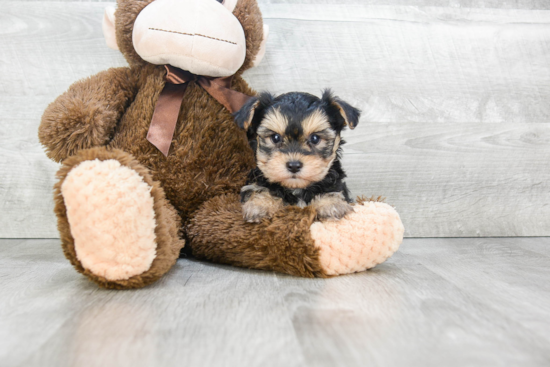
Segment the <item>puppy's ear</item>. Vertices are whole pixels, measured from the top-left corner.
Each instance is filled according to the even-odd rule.
[[[343,122],[342,126],[340,126],[340,129],[347,125],[353,130],[358,124],[361,111],[358,109],[350,105],[346,102],[333,95],[331,89],[325,89],[322,96],[322,100],[328,107],[334,111],[339,115]]]
[[[258,97],[254,97],[245,103],[241,109],[233,114],[235,121],[239,127],[246,131],[253,130],[255,131],[260,122],[263,117],[266,108],[270,106],[273,102],[274,98],[269,92],[263,92],[258,95]]]
[[[241,129],[248,130],[252,122],[256,110],[260,104],[258,97],[253,97],[244,104],[242,108],[233,114],[234,119],[237,124]]]

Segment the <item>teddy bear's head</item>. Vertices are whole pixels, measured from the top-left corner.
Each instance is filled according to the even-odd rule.
[[[132,66],[148,63],[159,65],[168,64],[198,75],[217,77],[223,77],[241,73],[245,70],[259,63],[265,52],[265,41],[267,37],[267,27],[263,27],[262,17],[256,0],[119,0],[117,9],[110,7],[106,9],[103,24],[103,29],[107,43],[111,47],[120,50]]]

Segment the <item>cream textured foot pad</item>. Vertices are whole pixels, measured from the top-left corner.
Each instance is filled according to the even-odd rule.
[[[354,211],[338,221],[330,220],[323,222],[316,222],[311,225],[311,235],[316,245],[320,250],[320,261],[323,269],[327,275],[337,275],[358,272],[371,268],[383,262],[397,250],[403,239],[404,227],[397,212],[390,205],[379,202],[366,202],[354,205]]]
[[[83,162],[71,170],[62,185],[61,190],[67,211],[67,215],[74,241],[77,257],[84,268],[109,280],[123,280],[142,273],[149,269],[156,255],[155,227],[156,225],[151,188],[138,173],[114,160],[101,161],[97,159]]]

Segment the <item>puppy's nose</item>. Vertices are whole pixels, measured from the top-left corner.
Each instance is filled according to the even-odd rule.
[[[298,161],[290,161],[286,163],[287,168],[290,172],[295,173],[299,172],[303,166],[302,162]]]

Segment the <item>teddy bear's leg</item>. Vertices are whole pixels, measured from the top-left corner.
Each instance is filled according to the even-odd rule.
[[[55,211],[58,217],[58,226],[64,252],[76,269],[103,287],[112,288],[135,288],[142,287],[155,281],[168,271],[174,264],[184,243],[179,234],[181,220],[173,207],[165,198],[164,190],[153,180],[148,170],[138,162],[129,154],[119,150],[109,150],[102,147],[82,151],[64,161],[58,173],[59,182],[55,186]]]
[[[315,221],[316,212],[311,208],[284,207],[271,218],[258,223],[247,223],[243,220],[241,204],[237,195],[218,196],[203,204],[188,225],[187,232],[193,255],[217,262],[252,268],[270,270],[306,277],[326,277],[366,270],[384,261],[396,251],[402,241],[404,229],[397,212],[389,205],[377,202],[361,202],[353,206],[355,210],[339,220]]]

